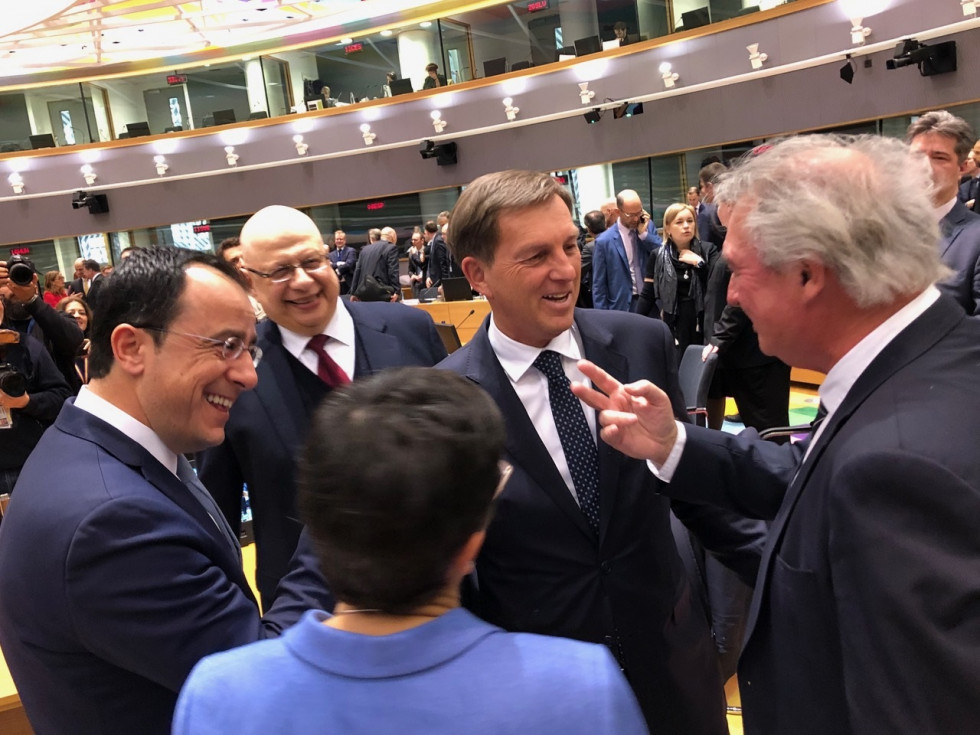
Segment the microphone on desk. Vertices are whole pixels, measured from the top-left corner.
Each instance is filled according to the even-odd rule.
[[[475,309],[471,309],[464,319],[460,321],[460,323],[456,325],[457,327],[458,328],[462,326],[469,318],[475,314]]]

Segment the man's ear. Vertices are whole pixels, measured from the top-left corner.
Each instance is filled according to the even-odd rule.
[[[472,289],[487,297],[493,296],[486,281],[486,267],[480,260],[473,256],[467,256],[461,261],[460,266]]]
[[[113,331],[110,337],[110,342],[115,364],[128,374],[135,377],[141,375],[145,368],[145,358],[149,349],[156,349],[151,337],[146,332],[128,324],[120,324]]]
[[[801,287],[808,296],[815,296],[823,291],[826,286],[827,278],[827,269],[820,261],[804,260],[799,265],[799,275]]]

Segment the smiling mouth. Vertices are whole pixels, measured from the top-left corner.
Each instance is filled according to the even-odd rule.
[[[227,411],[230,409],[233,404],[234,400],[215,394],[206,394],[205,399],[208,403],[222,410]]]
[[[561,294],[546,295],[542,297],[545,300],[549,301],[553,303],[562,303],[571,296],[571,292],[565,292]]]

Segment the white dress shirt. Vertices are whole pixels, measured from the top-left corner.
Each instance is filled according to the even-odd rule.
[[[338,298],[334,315],[321,333],[329,337],[325,347],[326,352],[339,366],[349,378],[353,379],[356,353],[355,342],[355,329],[353,320],[342,299]],[[277,324],[280,331],[283,347],[314,374],[318,375],[318,358],[315,352],[306,347],[312,337],[295,333]]]
[[[561,355],[564,372],[570,381],[591,384],[576,366],[583,355],[581,340],[575,325],[556,337],[544,348],[531,347],[513,340],[498,329],[492,315],[488,335],[492,349],[523,405],[536,431],[573,497],[577,498],[572,478],[551,409],[547,378],[532,365],[542,351],[551,350]],[[593,439],[596,435],[596,423],[595,412],[583,403],[582,405]]]

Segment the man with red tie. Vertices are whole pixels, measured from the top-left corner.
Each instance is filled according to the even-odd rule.
[[[309,419],[321,399],[336,385],[395,366],[433,366],[447,354],[428,314],[399,304],[348,302],[339,299],[339,281],[329,263],[320,230],[307,215],[288,207],[275,205],[262,209],[247,221],[241,232],[242,268],[251,275],[255,294],[269,318],[257,326],[258,343],[265,355],[258,368],[258,386],[232,407],[224,443],[201,454],[199,461],[200,477],[221,508],[234,530],[240,529],[243,486],[247,487],[256,542],[256,579],[264,607],[268,607],[296,546],[301,528],[295,506],[294,459],[305,437]]]

